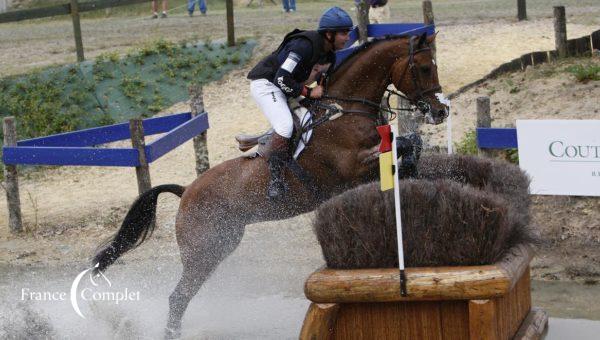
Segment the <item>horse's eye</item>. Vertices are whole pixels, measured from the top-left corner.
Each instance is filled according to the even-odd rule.
[[[420,67],[421,71],[422,72],[426,74],[430,73],[431,71],[431,67],[427,65],[425,65]]]

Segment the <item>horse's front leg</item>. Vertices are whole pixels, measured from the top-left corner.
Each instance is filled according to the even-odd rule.
[[[341,161],[338,173],[353,187],[362,183],[377,180],[378,174],[379,145],[366,148],[354,149],[347,149],[346,152],[341,152],[339,158]]]
[[[358,162],[362,165],[368,166],[372,166],[374,164],[373,163],[377,162],[380,154],[379,149],[379,145],[376,145],[370,148],[360,150],[357,154],[357,158]]]

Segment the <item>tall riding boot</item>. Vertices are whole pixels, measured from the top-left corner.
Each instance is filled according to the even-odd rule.
[[[285,184],[283,178],[283,170],[288,162],[290,157],[289,154],[289,139],[283,137],[273,132],[271,143],[271,148],[272,152],[268,160],[270,173],[270,179],[267,191],[267,197],[272,200],[277,200],[283,198],[285,191]]]

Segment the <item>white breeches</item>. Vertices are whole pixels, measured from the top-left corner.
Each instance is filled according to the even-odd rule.
[[[292,114],[289,108],[286,97],[282,91],[279,88],[269,81],[265,79],[258,79],[251,82],[250,88],[252,96],[265,116],[266,116],[276,133],[285,138],[291,138],[293,131],[293,125]]]

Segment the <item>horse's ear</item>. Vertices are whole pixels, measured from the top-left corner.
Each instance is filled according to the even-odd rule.
[[[438,33],[439,32],[435,32],[435,33],[427,37],[427,43],[430,44],[434,42],[436,37]]]
[[[427,40],[427,34],[425,33],[423,33],[420,37],[417,45],[419,48],[424,46],[424,45]]]

